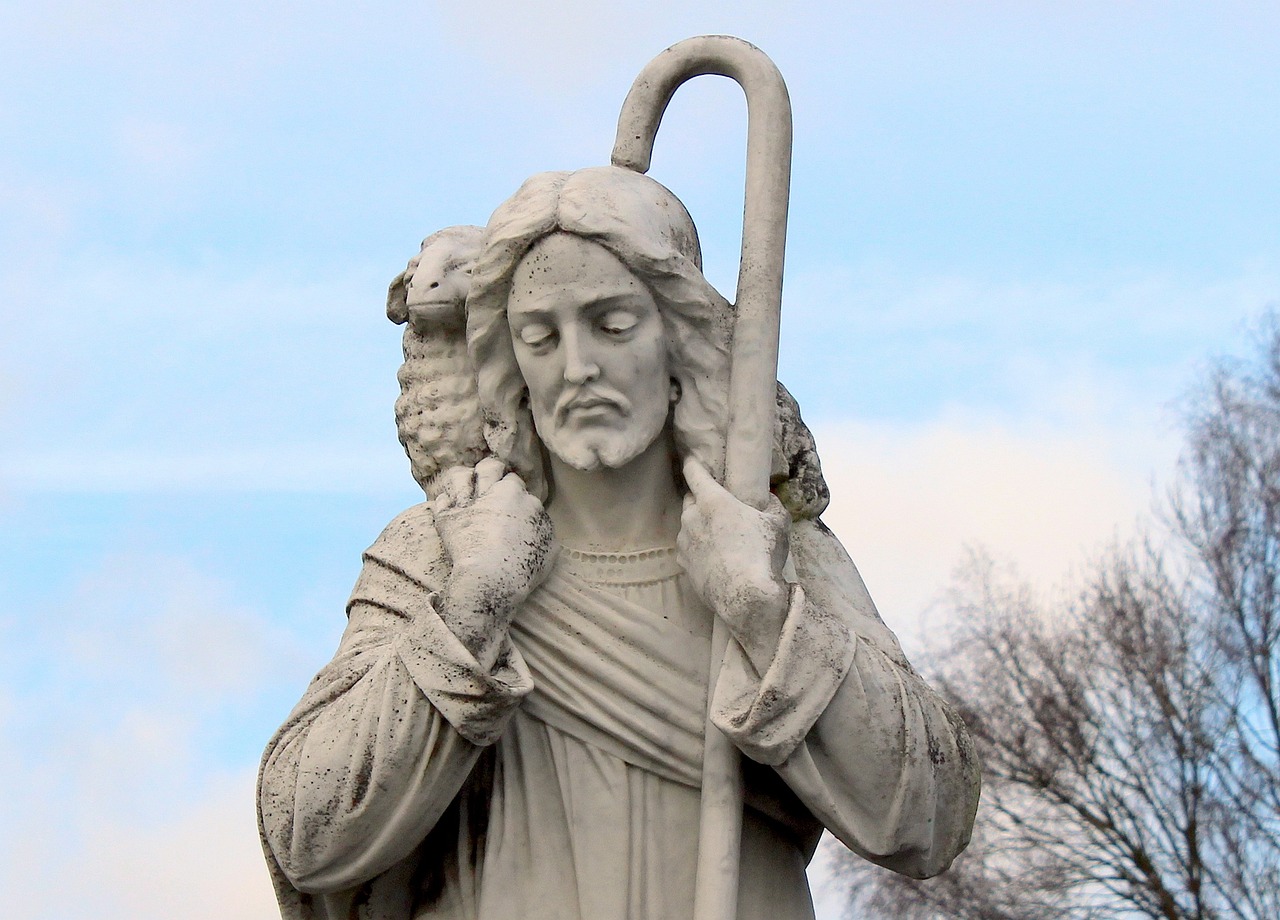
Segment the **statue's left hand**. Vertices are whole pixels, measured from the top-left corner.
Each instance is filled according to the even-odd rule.
[[[682,467],[689,491],[685,498],[677,544],[678,559],[699,595],[724,622],[757,668],[762,671],[770,664],[788,609],[790,589],[782,574],[789,550],[790,516],[772,493],[763,511],[746,505],[717,483],[700,463],[690,457]]]

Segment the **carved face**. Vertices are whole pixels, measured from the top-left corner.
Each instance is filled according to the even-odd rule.
[[[576,469],[620,468],[639,456],[663,432],[670,406],[670,378],[663,321],[649,289],[613,254],[596,243],[565,233],[556,233],[537,242],[515,269],[508,305],[508,317],[517,363],[529,390],[530,407],[538,434],[551,453]]]
[[[406,301],[409,321],[421,332],[436,323],[462,323],[464,305],[470,281],[470,273],[478,247],[478,234],[475,239],[452,236],[443,236],[427,244],[416,259],[416,265],[407,281]]]

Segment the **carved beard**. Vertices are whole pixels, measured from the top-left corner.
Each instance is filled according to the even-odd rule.
[[[651,400],[642,400],[639,405],[629,404],[625,410],[625,424],[618,428],[601,425],[573,426],[567,423],[566,412],[558,407],[554,414],[555,418],[549,426],[535,415],[535,428],[548,451],[569,466],[588,473],[601,468],[616,469],[622,468],[638,457],[659,438],[668,423],[669,405]]]

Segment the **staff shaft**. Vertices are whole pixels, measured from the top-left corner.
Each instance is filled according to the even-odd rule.
[[[749,107],[742,249],[736,296],[726,449],[725,485],[740,501],[762,509],[768,498],[776,407],[775,398],[785,237],[789,196],[792,125],[790,101],[780,72],[763,52],[747,42],[727,36],[700,36],[677,43],[652,60],[636,79],[623,105],[612,160],[614,165],[647,172],[659,123],[678,86],[695,76],[711,73],[730,77],[742,86]],[[699,852],[694,920],[733,920],[736,915],[742,820],[742,777],[737,748],[712,724],[709,714],[705,729]],[[713,684],[730,639],[725,624],[717,617],[713,629],[710,673]],[[709,687],[709,708],[715,686]]]

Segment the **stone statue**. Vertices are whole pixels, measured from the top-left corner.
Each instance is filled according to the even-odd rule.
[[[267,748],[259,783],[260,829],[284,918],[650,920],[712,916],[756,920],[813,918],[805,868],[824,826],[863,857],[919,878],[942,871],[967,842],[977,795],[977,767],[964,725],[909,667],[842,546],[817,518],[827,498],[811,436],[771,371],[763,382],[781,409],[763,446],[773,493],[752,505],[724,487],[738,365],[734,308],[702,277],[697,231],[673,193],[634,169],[612,166],[533,176],[494,213],[477,244],[436,234],[392,288],[388,315],[409,323],[397,416],[403,442],[429,499],[398,516],[366,552],[340,647]],[[420,402],[424,431],[437,410],[482,418],[483,448],[470,421],[419,438],[408,423]],[[458,351],[459,313],[465,316],[467,356]],[[464,305],[457,296],[469,265]]]

